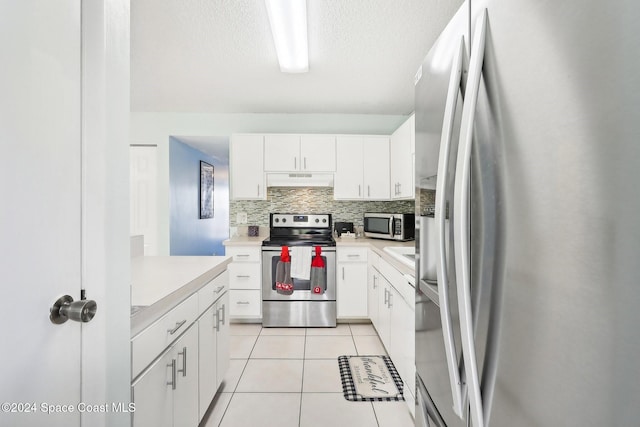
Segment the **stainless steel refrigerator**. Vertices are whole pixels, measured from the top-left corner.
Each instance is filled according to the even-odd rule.
[[[465,2],[428,53],[416,77],[416,188],[417,240],[416,357],[418,400],[416,424],[455,427],[635,426],[640,424],[640,35],[640,2],[619,0],[512,1],[474,0]],[[435,212],[429,209],[435,191]]]

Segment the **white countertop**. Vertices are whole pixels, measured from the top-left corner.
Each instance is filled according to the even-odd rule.
[[[226,240],[222,242],[224,246],[261,246],[263,241],[269,236],[259,236],[255,237],[243,236],[237,236]]]
[[[225,256],[161,256],[145,257],[141,256],[131,259],[132,282],[131,289],[131,306],[146,306],[131,316],[131,336],[135,335],[187,298],[196,292],[210,281],[226,270],[232,258]]]
[[[409,274],[415,277],[415,270],[400,262],[388,253],[384,251],[385,247],[393,246],[408,247],[412,247],[416,244],[414,240],[405,242],[364,237],[355,239],[351,238],[344,239],[340,238],[335,239],[338,247],[343,246],[363,246],[371,248],[376,253],[402,273],[405,274]]]

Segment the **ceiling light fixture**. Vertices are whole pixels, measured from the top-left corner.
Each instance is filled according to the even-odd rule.
[[[306,0],[265,0],[274,41],[280,66],[281,71],[287,73],[300,73],[307,72],[309,68],[308,61],[307,24]]]

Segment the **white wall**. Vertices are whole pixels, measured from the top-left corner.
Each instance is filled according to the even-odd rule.
[[[169,137],[174,136],[229,136],[234,133],[252,132],[319,133],[366,134],[375,134],[390,135],[409,117],[402,115],[336,114],[208,114],[174,113],[132,112],[130,124],[130,144],[155,144],[158,148],[158,255],[169,255],[170,222],[169,183]]]

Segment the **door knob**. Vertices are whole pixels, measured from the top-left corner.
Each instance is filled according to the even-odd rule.
[[[95,301],[91,300],[84,300],[74,301],[72,297],[68,295],[64,295],[57,300],[50,309],[50,319],[53,324],[61,324],[70,319],[79,322],[85,323],[91,321],[95,315],[97,310],[97,305]]]

